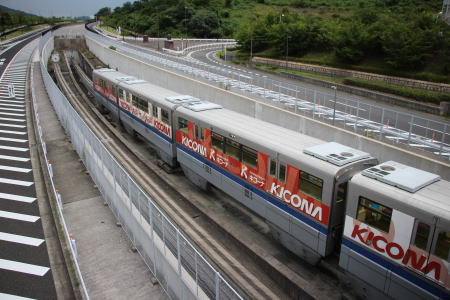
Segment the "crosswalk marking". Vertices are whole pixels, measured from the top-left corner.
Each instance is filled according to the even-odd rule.
[[[30,186],[34,184],[33,182],[17,180],[5,178],[0,178],[0,183],[15,185],[26,186]]]
[[[25,135],[26,133],[27,132],[19,131],[14,131],[4,130],[0,130],[0,133],[17,134],[15,135]]]
[[[25,214],[16,213],[5,211],[0,210],[0,218],[4,218],[22,221],[29,222],[33,223],[40,219],[40,217],[36,216],[29,215]]]
[[[11,113],[1,112],[0,110],[0,114],[3,115],[18,116],[22,116],[22,117],[26,115],[24,114]]]
[[[8,233],[0,232],[0,240],[4,241],[9,242],[17,243],[36,247],[41,245],[44,241],[43,239],[34,238],[25,236],[12,234]]]
[[[30,159],[25,157],[21,157],[6,155],[0,155],[0,159],[10,160],[17,161],[29,161]]]
[[[20,139],[10,138],[0,137],[0,141],[10,141],[12,142],[25,143],[29,141],[26,139]]]
[[[23,119],[7,118],[0,117],[0,120],[5,121],[9,121],[20,122],[24,122],[27,120]]]
[[[24,168],[15,167],[0,165],[0,170],[10,171],[15,172],[25,173],[29,173],[32,169]]]
[[[24,297],[9,294],[1,293],[0,294],[0,299],[5,300],[36,300],[36,299]]]
[[[25,128],[27,126],[23,125],[10,124],[4,123],[0,123],[0,126],[9,127],[21,128]]]
[[[22,196],[17,195],[2,193],[0,193],[0,198],[8,200],[23,202],[27,203],[31,203],[35,201],[36,199],[37,198]]]
[[[26,162],[30,160],[29,158],[17,157],[14,156],[0,155],[0,159],[15,161],[19,161]]]
[[[0,269],[2,269],[23,273],[25,273],[38,276],[43,276],[48,272],[49,268],[30,264],[13,261],[10,260],[0,259]]]
[[[0,145],[0,149],[6,150],[17,151],[22,152],[26,152],[30,150],[27,148],[16,147],[6,146]]]

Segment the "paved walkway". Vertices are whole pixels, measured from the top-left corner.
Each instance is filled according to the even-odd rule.
[[[55,184],[62,196],[65,217],[70,233],[75,237],[78,253],[78,261],[91,299],[168,299],[160,285],[152,285],[150,272],[138,253],[131,250],[131,244],[122,229],[116,226],[116,222],[109,208],[103,204],[104,202],[90,177],[86,174],[85,170],[76,153],[67,139],[48,98],[40,72],[39,64],[35,62],[34,69],[35,87],[37,98],[38,110],[49,156],[53,169]]]

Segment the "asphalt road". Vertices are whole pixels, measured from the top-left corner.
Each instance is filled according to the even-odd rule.
[[[22,54],[14,56],[35,37],[28,37],[14,45],[0,55],[0,74],[1,78],[0,83],[0,299],[9,299],[14,296],[24,297],[34,299],[56,299],[56,292],[41,220],[34,182],[33,171],[30,156],[30,147],[28,138],[25,102],[24,96],[25,92],[27,68],[32,49],[28,47]]]

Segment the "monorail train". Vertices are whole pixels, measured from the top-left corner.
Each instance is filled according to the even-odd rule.
[[[300,257],[313,264],[336,251],[340,251],[340,265],[349,275],[358,295],[369,298],[384,297],[416,299],[449,299],[450,278],[449,273],[450,224],[450,184],[433,174],[393,162],[377,165],[377,160],[369,154],[334,142],[326,142],[256,119],[223,108],[219,105],[176,93],[110,69],[98,69],[93,72],[93,89],[99,106],[105,109],[131,133],[137,132],[151,143],[163,161],[171,166],[180,165],[188,179],[204,189],[211,184],[222,190],[265,219],[272,231],[273,235],[280,243]]]

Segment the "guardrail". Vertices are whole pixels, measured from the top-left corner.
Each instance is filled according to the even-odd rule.
[[[215,43],[203,44],[192,46],[185,48],[182,50],[176,50],[164,48],[162,48],[163,51],[172,55],[178,55],[176,56],[184,55],[192,51],[195,51],[208,49],[222,47],[227,48],[231,47],[235,47],[237,44],[237,42],[221,42],[223,43],[218,42],[220,43]]]
[[[69,231],[66,224],[63,212],[63,208],[61,196],[58,191],[55,185],[53,178],[53,172],[51,163],[47,156],[47,151],[46,144],[44,138],[44,133],[40,124],[40,120],[39,115],[37,109],[37,102],[35,96],[36,95],[34,85],[34,64],[31,64],[31,78],[32,100],[34,115],[36,121],[36,125],[38,130],[38,136],[39,144],[42,150],[43,156],[44,154],[44,159],[49,176],[52,189],[53,195],[56,200],[57,206],[56,206],[58,215],[63,228],[64,234],[70,253],[73,263],[74,261],[75,269],[80,283],[83,299],[89,300],[90,298],[82,275],[77,258],[77,252],[74,244],[71,239]],[[39,45],[39,49],[42,50],[43,45],[48,41],[48,37],[45,39],[41,39]],[[42,61],[41,63],[41,69],[42,67]]]
[[[385,108],[381,106],[369,104],[361,101],[300,86],[284,81],[274,80],[258,73],[224,65],[214,65],[198,61],[189,57],[173,57],[167,54],[111,40],[107,41],[122,51],[139,59],[143,59],[156,66],[167,68],[183,72],[211,82],[215,82],[226,89],[245,92],[249,95],[258,97],[258,101],[269,102],[299,114],[309,115],[313,118],[342,127],[363,135],[396,144],[402,143],[409,148],[429,151],[441,159],[446,160],[450,159],[450,128],[449,123],[436,121],[411,114]],[[100,36],[87,32],[87,36],[95,40],[99,40]]]
[[[42,55],[41,69],[45,85],[51,101],[62,125],[71,139],[73,145],[100,191],[104,199],[109,205],[113,213],[149,268],[169,297],[175,299],[201,298],[220,299],[243,299],[221,275],[200,253],[189,241],[156,204],[141,188],[107,150],[103,143],[96,136],[71,106],[66,98],[58,88],[46,70],[46,63],[53,49],[53,43],[47,43],[53,33],[48,33],[40,46]]]

